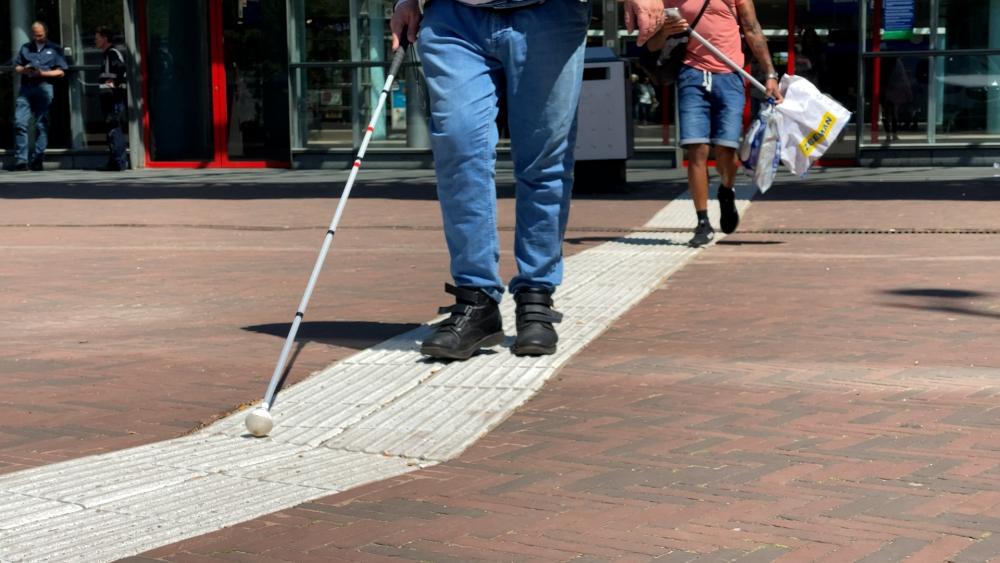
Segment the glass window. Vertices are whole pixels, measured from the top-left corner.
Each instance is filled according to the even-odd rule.
[[[316,68],[299,71],[306,77],[304,104],[300,105],[300,115],[305,118],[305,129],[308,146],[351,146],[353,142],[351,91],[354,70],[347,68]]]
[[[941,68],[936,129],[938,142],[956,142],[967,143],[1000,141],[1000,65],[1000,56],[946,56],[937,58],[937,67]]]
[[[897,54],[887,54],[878,58],[866,58],[866,89],[865,110],[859,121],[862,125],[862,145],[881,145],[926,143],[926,121],[928,72],[927,57],[908,57]],[[878,77],[876,86],[875,81],[876,70]]]
[[[945,34],[943,40],[945,49],[1000,48],[1000,13],[997,13],[997,3],[990,0],[942,0],[939,15],[939,26],[944,28]]]
[[[227,94],[228,140],[227,155],[232,160],[271,161],[284,162],[289,160],[289,132],[286,11],[285,0],[226,0],[223,4],[223,28]]]
[[[304,0],[304,30],[303,61],[351,61],[351,31],[350,0]]]
[[[836,2],[832,0],[813,0],[806,2],[799,0],[795,8],[795,28],[794,73],[810,80],[819,90],[833,98],[854,114],[857,108],[858,42],[858,5],[854,2]],[[854,117],[823,157],[828,158],[854,158],[857,122]],[[781,51],[788,51],[787,40]]]
[[[301,23],[297,32],[298,52],[292,53],[296,111],[296,143],[297,147],[322,148],[357,146],[369,122],[387,76],[387,66],[366,64],[352,66],[344,62],[383,63],[391,58],[391,32],[389,24],[393,2],[389,0],[293,0],[293,12]],[[406,83],[410,70],[400,75],[373,132],[372,146],[406,146],[407,139],[406,100]]]

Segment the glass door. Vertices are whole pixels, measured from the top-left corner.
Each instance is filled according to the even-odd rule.
[[[227,125],[225,133],[226,138],[225,157],[228,162],[261,162],[286,163],[290,161],[290,142],[286,8],[284,0],[222,0],[222,32],[224,75],[226,97],[224,108]]]
[[[146,102],[144,120],[147,166],[165,163],[175,166],[185,163],[190,166],[205,167],[216,164],[216,154],[213,123],[213,103],[210,67],[208,0],[151,0],[140,3],[143,88]]]
[[[147,167],[286,167],[290,165],[289,109],[285,0],[139,0],[144,95]]]

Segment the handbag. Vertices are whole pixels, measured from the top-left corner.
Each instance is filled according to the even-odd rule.
[[[654,84],[660,87],[671,85],[676,81],[686,56],[690,32],[686,32],[670,36],[657,54],[647,49],[643,49],[639,63]],[[689,29],[694,28],[698,23],[705,12],[711,0],[705,0],[700,12],[690,25]]]

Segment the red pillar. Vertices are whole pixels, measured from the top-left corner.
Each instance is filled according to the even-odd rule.
[[[794,75],[795,54],[796,34],[796,11],[795,0],[788,0],[788,44],[787,49],[788,53],[786,74],[790,75]]]
[[[876,57],[873,61],[873,74],[871,108],[871,143],[878,143],[879,131],[879,124],[881,59]],[[883,14],[883,0],[874,0],[873,16],[872,21],[872,52],[880,52],[882,18]]]

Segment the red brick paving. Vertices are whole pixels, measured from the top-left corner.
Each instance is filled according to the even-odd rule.
[[[588,562],[825,561],[991,561],[1000,556],[1000,449],[997,369],[998,297],[994,290],[1000,264],[995,235],[775,235],[739,234],[701,254],[574,359],[544,390],[455,461],[325,498],[130,559],[136,563],[152,561],[563,561]],[[156,301],[155,323],[108,306],[124,298],[101,286],[100,252],[58,252],[37,271],[53,271],[60,261],[102,300],[68,318],[77,326],[110,323],[95,332],[125,338],[136,350],[159,338],[158,347],[104,371],[78,368],[91,358],[69,345],[17,375],[20,386],[5,385],[51,410],[26,423],[9,408],[3,430],[40,433],[8,448],[34,464],[176,435],[166,421],[212,416],[214,407],[181,404],[173,393],[192,393],[236,404],[264,380],[280,339],[238,330],[246,325],[284,322],[285,302],[295,301],[301,283],[217,251],[208,270],[192,250],[178,251],[147,279],[134,273],[127,250],[111,250],[111,288],[135,282],[146,292],[183,287]],[[983,197],[969,205],[945,191],[919,199],[929,186],[900,185],[775,191],[751,206],[745,230],[798,227],[989,227],[997,205]],[[325,301],[312,318],[371,319],[371,285],[386,304],[375,317],[388,323],[420,322],[439,291],[443,254],[433,252],[439,232],[347,236],[339,258],[358,274],[330,273]],[[70,427],[74,420],[66,398],[91,386],[120,405],[137,396],[136,385],[153,397],[143,435],[44,437],[42,430]],[[70,308],[72,289],[62,280],[37,274],[16,277],[18,292],[0,293],[7,317]],[[296,261],[273,252],[277,266],[311,262],[311,237],[254,236],[204,233],[204,245],[304,248]],[[614,212],[595,204],[592,219],[639,225],[655,208],[635,200],[616,203]],[[398,278],[394,260],[420,248],[428,258],[395,293],[380,287]],[[299,360],[300,376],[350,350],[308,345]],[[58,348],[59,323],[34,328],[37,354]],[[87,229],[88,245],[124,246],[114,233]],[[217,350],[211,387],[195,374]],[[927,217],[933,210],[936,222],[892,223],[894,215]],[[25,308],[15,300],[39,285],[47,289]],[[133,425],[134,411],[112,412],[109,419]],[[29,269],[43,253],[35,250],[12,271]],[[112,346],[105,342],[93,361],[110,362]],[[378,280],[366,287],[350,285],[359,274]],[[43,445],[58,453],[26,455],[25,449]],[[181,372],[174,386],[160,382],[172,369]],[[192,310],[204,310],[200,325],[191,327]],[[202,263],[200,276],[179,274]],[[182,229],[176,245],[193,244]]]
[[[176,437],[262,395],[337,202],[338,186],[326,184],[257,185],[79,185],[0,185],[0,253],[0,380],[0,473]],[[357,185],[306,316],[290,382],[434,317],[437,306],[446,304],[447,259],[433,184],[425,180],[403,183],[369,182]],[[575,203],[565,253],[572,254],[644,223],[679,190],[670,186],[641,189],[631,196],[579,198]],[[504,274],[511,270],[513,207],[510,187],[502,187],[500,203]]]

